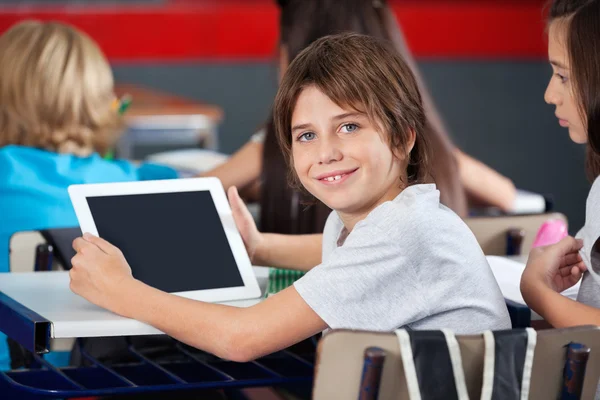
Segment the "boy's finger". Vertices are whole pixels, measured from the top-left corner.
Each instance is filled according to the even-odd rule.
[[[244,201],[240,197],[236,187],[233,186],[229,188],[228,193],[230,201],[230,205],[235,218],[236,214],[241,217],[245,220],[252,220],[253,218],[249,211],[245,205]]]
[[[235,197],[239,197],[238,191],[236,186],[231,186],[227,191],[228,199],[229,197],[230,201]]]
[[[84,245],[86,244],[85,240],[82,239],[84,238],[78,237],[72,241],[72,248],[77,252],[79,252]]]
[[[243,204],[236,187],[234,186],[233,186],[228,189],[228,195],[230,206],[233,210],[231,211],[240,212],[241,208],[241,204]]]
[[[111,244],[105,240],[89,233],[84,233],[83,237],[86,241],[93,244],[106,254],[111,254],[115,253],[115,247]]]
[[[76,254],[76,255],[72,257],[71,261],[71,265],[75,267],[79,266],[80,264],[81,256],[80,254]]]

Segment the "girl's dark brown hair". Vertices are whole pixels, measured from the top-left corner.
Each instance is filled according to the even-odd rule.
[[[314,86],[341,107],[350,107],[366,115],[374,126],[387,138],[393,154],[408,156],[407,174],[407,182],[397,182],[401,186],[430,181],[429,162],[429,141],[426,132],[426,119],[421,96],[415,78],[406,62],[389,44],[369,36],[352,33],[345,33],[321,38],[300,53],[290,65],[281,83],[274,105],[274,120],[277,137],[283,152],[286,156],[293,181],[299,186],[299,182],[292,166],[292,146],[291,121],[296,102],[302,90],[310,86]],[[416,138],[412,150],[408,146],[413,132]]]
[[[600,175],[600,0],[556,0],[551,3],[549,14],[549,23],[559,20],[565,24],[567,34],[566,41],[569,57],[571,73],[572,88],[584,126],[587,130],[586,171],[588,178],[592,181]]]
[[[397,49],[404,47],[404,43],[399,43],[402,35],[397,26],[394,15],[387,5],[385,0],[307,0],[277,0],[281,7],[280,20],[280,43],[285,48],[288,61],[292,60],[303,50],[315,41],[325,36],[345,32],[352,32],[371,36],[381,40],[391,40]],[[261,210],[269,210],[261,213],[260,223],[262,231],[284,233],[322,233],[326,218],[330,211],[326,206],[301,192],[290,188],[287,179],[287,172],[284,155],[278,145],[271,115],[266,126],[266,135],[264,144],[261,195]],[[449,139],[443,133],[434,129],[428,124],[426,128],[435,157],[432,162],[432,174],[440,191],[442,202],[460,215],[466,215],[466,201],[463,187],[459,181],[456,162],[452,152],[453,147]],[[315,202],[310,207],[305,206],[310,202]]]

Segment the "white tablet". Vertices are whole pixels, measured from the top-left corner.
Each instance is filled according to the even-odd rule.
[[[132,269],[134,277],[151,286],[167,292],[202,301],[219,302],[260,297],[260,290],[244,245],[236,226],[222,185],[217,178],[194,178],[186,179],[100,184],[72,185],[68,189],[82,232],[88,232],[101,237],[121,249]]]

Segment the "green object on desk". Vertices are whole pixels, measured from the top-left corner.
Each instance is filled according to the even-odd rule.
[[[124,95],[121,99],[120,101],[118,110],[119,114],[123,115],[132,103],[132,99],[131,96],[127,95]]]
[[[269,272],[269,278],[266,292],[264,297],[268,297],[277,293],[292,285],[295,281],[301,278],[305,273],[300,271],[288,270],[283,269],[271,268]]]

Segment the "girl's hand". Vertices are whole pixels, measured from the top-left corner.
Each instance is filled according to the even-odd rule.
[[[94,304],[114,312],[122,314],[118,311],[122,308],[121,297],[127,292],[126,285],[135,281],[132,275],[131,269],[120,250],[103,239],[87,233],[73,241],[73,248],[77,253],[72,259],[72,268],[69,274],[71,279],[70,286],[71,290]]]
[[[258,230],[252,216],[243,201],[239,196],[236,186],[231,186],[228,191],[228,197],[234,220],[243,240],[245,246],[251,261],[253,264],[259,260],[257,256],[257,251],[261,246],[264,240],[263,235]]]
[[[568,236],[556,244],[534,248],[530,253],[526,266],[521,279],[521,291],[526,301],[529,294],[541,285],[549,288],[556,292],[561,292],[573,286],[581,279],[582,275],[587,269],[578,251],[584,246],[581,240]]]

